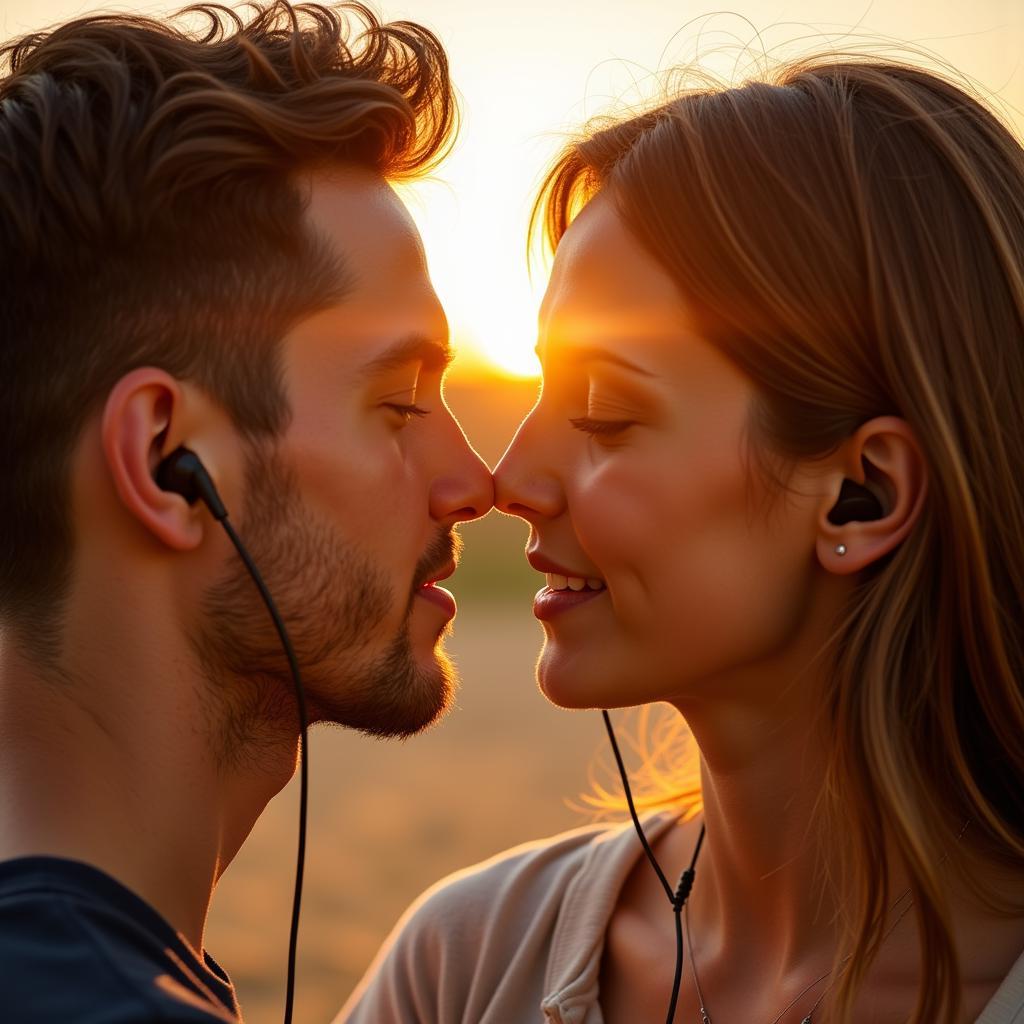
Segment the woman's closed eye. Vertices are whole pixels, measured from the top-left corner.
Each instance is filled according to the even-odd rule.
[[[576,429],[593,436],[616,436],[635,424],[635,421],[624,419],[601,419],[588,416],[570,418],[569,423]]]
[[[396,413],[407,423],[414,417],[423,417],[429,414],[429,410],[413,403],[407,404],[391,402],[383,403],[384,407]]]

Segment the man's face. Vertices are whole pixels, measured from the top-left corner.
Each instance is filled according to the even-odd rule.
[[[308,223],[342,259],[348,287],[339,302],[296,325],[282,341],[282,369],[292,417],[282,437],[271,446],[254,446],[248,455],[246,504],[240,531],[277,602],[295,646],[306,687],[311,719],[338,722],[378,735],[409,735],[435,720],[449,705],[454,676],[439,644],[455,612],[450,594],[430,584],[455,570],[454,524],[483,515],[492,505],[492,478],[442,401],[441,380],[447,360],[447,321],[428,278],[420,239],[406,210],[386,183],[365,172],[347,171],[312,177]],[[230,674],[252,685],[234,709],[231,728],[243,731],[257,720],[294,720],[293,685],[275,633],[244,567],[233,563],[229,575],[207,593],[198,650],[212,675]]]

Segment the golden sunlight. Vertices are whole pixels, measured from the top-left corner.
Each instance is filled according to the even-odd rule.
[[[746,74],[783,56],[820,49],[866,46],[882,52],[897,51],[900,38],[923,51],[936,46],[955,67],[984,79],[990,97],[1017,123],[1024,100],[1024,79],[1016,64],[1022,28],[1020,0],[982,0],[968,7],[956,0],[931,0],[926,19],[914,3],[880,0],[857,20],[845,0],[788,0],[780,7],[761,0],[745,0],[740,11],[686,17],[677,5],[654,0],[638,0],[625,20],[616,5],[583,7],[577,0],[544,11],[545,32],[539,33],[531,17],[502,18],[493,5],[473,5],[464,0],[418,0],[414,14],[432,25],[452,48],[452,69],[462,94],[463,130],[455,149],[433,178],[401,189],[422,234],[434,285],[447,312],[458,357],[453,372],[470,376],[537,377],[535,316],[545,281],[528,279],[525,256],[529,212],[543,173],[562,146],[589,117],[642,105],[659,91],[658,75],[672,68],[696,66],[724,81],[741,81]]]
[[[457,332],[455,345],[457,352],[464,350],[461,342],[464,338],[469,350],[482,357],[491,372],[497,371],[498,375],[518,379],[532,379],[540,376],[540,366],[532,347],[523,347],[523,333],[509,328],[508,324],[492,325],[487,328],[488,335],[482,338],[475,332]]]
[[[514,379],[539,378],[541,369],[534,353],[537,337],[537,314],[546,282],[542,274],[533,282],[526,271],[525,244],[529,175],[521,168],[496,167],[488,183],[495,202],[492,210],[474,210],[473,192],[478,191],[477,169],[486,159],[486,147],[471,143],[455,153],[436,178],[399,186],[398,192],[407,205],[422,236],[427,255],[431,280],[447,315],[456,361],[452,372],[466,376],[495,375]],[[487,216],[486,229],[481,229],[480,214]]]
[[[468,290],[456,295],[448,306],[452,320],[454,343],[457,351],[471,350],[502,375],[515,378],[532,378],[540,376],[540,366],[534,351],[536,340],[536,301],[530,296],[501,295],[492,288],[482,288],[475,291]]]

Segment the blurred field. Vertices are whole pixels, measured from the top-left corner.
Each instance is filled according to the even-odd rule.
[[[311,789],[307,868],[300,938],[295,1020],[304,1024],[331,1021],[406,904],[437,878],[518,842],[577,825],[586,820],[565,803],[587,789],[587,767],[603,745],[603,729],[596,713],[569,713],[550,706],[536,688],[532,670],[543,634],[529,607],[541,579],[523,560],[526,526],[494,512],[482,522],[464,527],[464,563],[450,584],[461,604],[455,632],[446,645],[459,666],[463,682],[456,710],[434,730],[404,743],[374,741],[343,730],[315,730],[310,746]],[[206,945],[233,976],[248,1024],[269,1024],[281,1020],[297,824],[297,787],[294,782],[270,806],[219,887],[211,916]],[[448,387],[448,400],[480,452],[492,465],[534,399],[535,382],[455,382]]]

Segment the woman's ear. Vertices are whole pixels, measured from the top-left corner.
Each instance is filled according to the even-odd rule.
[[[162,490],[154,480],[159,462],[181,443],[182,431],[178,424],[182,416],[183,395],[179,383],[165,371],[152,367],[140,367],[119,378],[108,396],[101,419],[101,440],[105,462],[118,497],[130,514],[165,545],[180,551],[195,549],[202,541],[203,529],[199,512],[176,493]]]
[[[838,574],[849,574],[859,571],[895,549],[909,534],[921,514],[927,491],[927,468],[921,448],[910,426],[901,418],[886,416],[867,421],[841,447],[834,458],[835,470],[828,475],[828,495],[819,508],[817,523],[817,556],[824,568]],[[839,500],[845,479],[855,487],[847,486],[846,502]],[[849,501],[850,491],[860,496],[861,500]],[[850,513],[834,515],[836,511]]]

